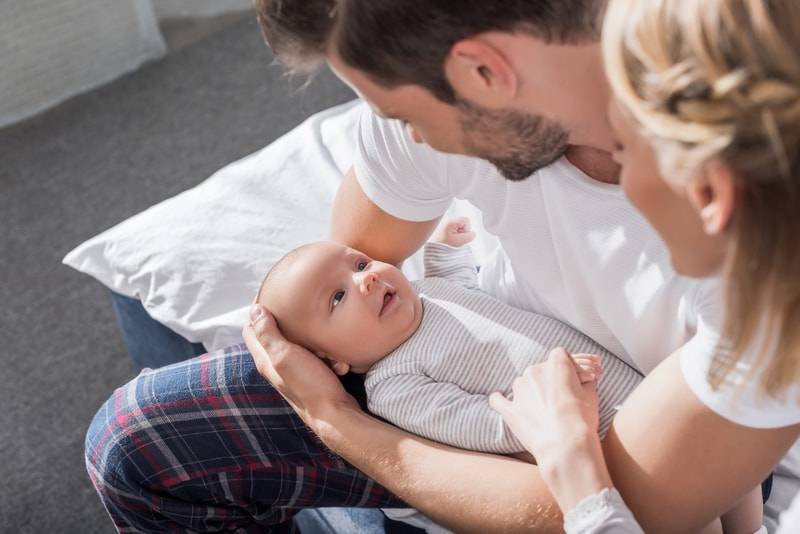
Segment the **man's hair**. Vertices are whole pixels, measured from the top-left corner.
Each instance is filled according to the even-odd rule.
[[[423,86],[439,99],[448,103],[456,102],[455,92],[444,74],[444,62],[453,45],[460,40],[488,31],[523,32],[550,43],[573,44],[598,40],[605,0],[256,0],[257,16],[264,35],[277,58],[295,72],[311,72],[324,62],[327,50],[335,49],[346,64],[365,73],[373,82],[385,87],[412,84]]]

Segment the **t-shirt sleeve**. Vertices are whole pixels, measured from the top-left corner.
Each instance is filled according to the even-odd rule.
[[[442,216],[448,208],[453,198],[448,178],[447,155],[435,151],[427,145],[415,143],[408,135],[402,121],[379,118],[366,104],[359,119],[358,134],[353,164],[357,180],[367,197],[384,211],[397,218],[412,221],[429,221]]]
[[[721,284],[711,284],[698,293],[696,301],[697,319],[696,335],[680,350],[680,365],[685,381],[696,396],[715,413],[735,423],[752,428],[777,428],[800,423],[800,400],[797,387],[792,387],[778,397],[767,394],[761,388],[761,368],[754,369],[754,354],[745,354],[736,364],[721,384],[715,388],[710,382],[710,377],[719,358],[731,357],[718,349],[724,318],[724,310]]]

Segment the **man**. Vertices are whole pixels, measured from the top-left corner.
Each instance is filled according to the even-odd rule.
[[[265,35],[279,58],[300,70],[326,62],[368,102],[375,112],[362,115],[354,167],[346,176],[335,203],[331,236],[384,261],[401,262],[422,244],[453,197],[467,198],[483,211],[485,227],[499,237],[503,247],[480,272],[483,289],[512,304],[567,321],[646,373],[689,340],[696,329],[693,313],[708,289],[672,274],[664,247],[615,186],[618,169],[608,153],[614,148],[604,115],[609,92],[603,78],[598,38],[602,2],[591,0],[483,0],[399,2],[395,0],[260,0],[256,5]],[[260,525],[278,523],[305,506],[413,506],[455,531],[561,530],[561,517],[534,466],[504,457],[461,451],[410,435],[364,413],[320,359],[284,341],[268,312],[257,307],[244,335],[259,370],[282,394],[302,420],[249,371],[236,373],[247,363],[235,349],[180,370],[141,376],[100,411],[87,438],[87,461],[93,480],[118,526],[147,530],[237,528],[257,530]],[[738,429],[703,406],[684,383],[672,357],[645,381],[619,414],[604,446],[615,483],[647,530],[683,531],[704,525],[762,477],[787,446]],[[732,438],[723,441],[764,450],[764,460],[732,472],[737,450],[689,447],[682,438],[687,422]],[[183,374],[196,376],[200,392],[171,401],[166,383]],[[576,465],[575,476],[599,479],[588,466]],[[699,464],[715,476],[700,481],[693,475]],[[328,448],[305,431],[305,422]],[[659,437],[642,427],[659,426]],[[136,391],[148,391],[150,396],[140,401]]]

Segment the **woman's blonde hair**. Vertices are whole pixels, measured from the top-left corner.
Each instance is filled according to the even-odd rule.
[[[731,225],[732,251],[725,265],[726,318],[718,357],[710,372],[711,383],[717,388],[744,357],[753,354],[752,371],[761,370],[761,390],[774,396],[785,392],[792,384],[800,384],[800,0],[611,0],[602,34],[607,75],[620,105],[629,113],[655,149],[662,175],[681,184],[711,161],[721,162],[734,171],[739,193]]]

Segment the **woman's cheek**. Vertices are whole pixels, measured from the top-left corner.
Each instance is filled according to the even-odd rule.
[[[647,197],[643,193],[640,181],[641,177],[637,175],[636,169],[628,163],[623,168],[620,179],[623,191],[634,206],[642,210],[642,197]]]

